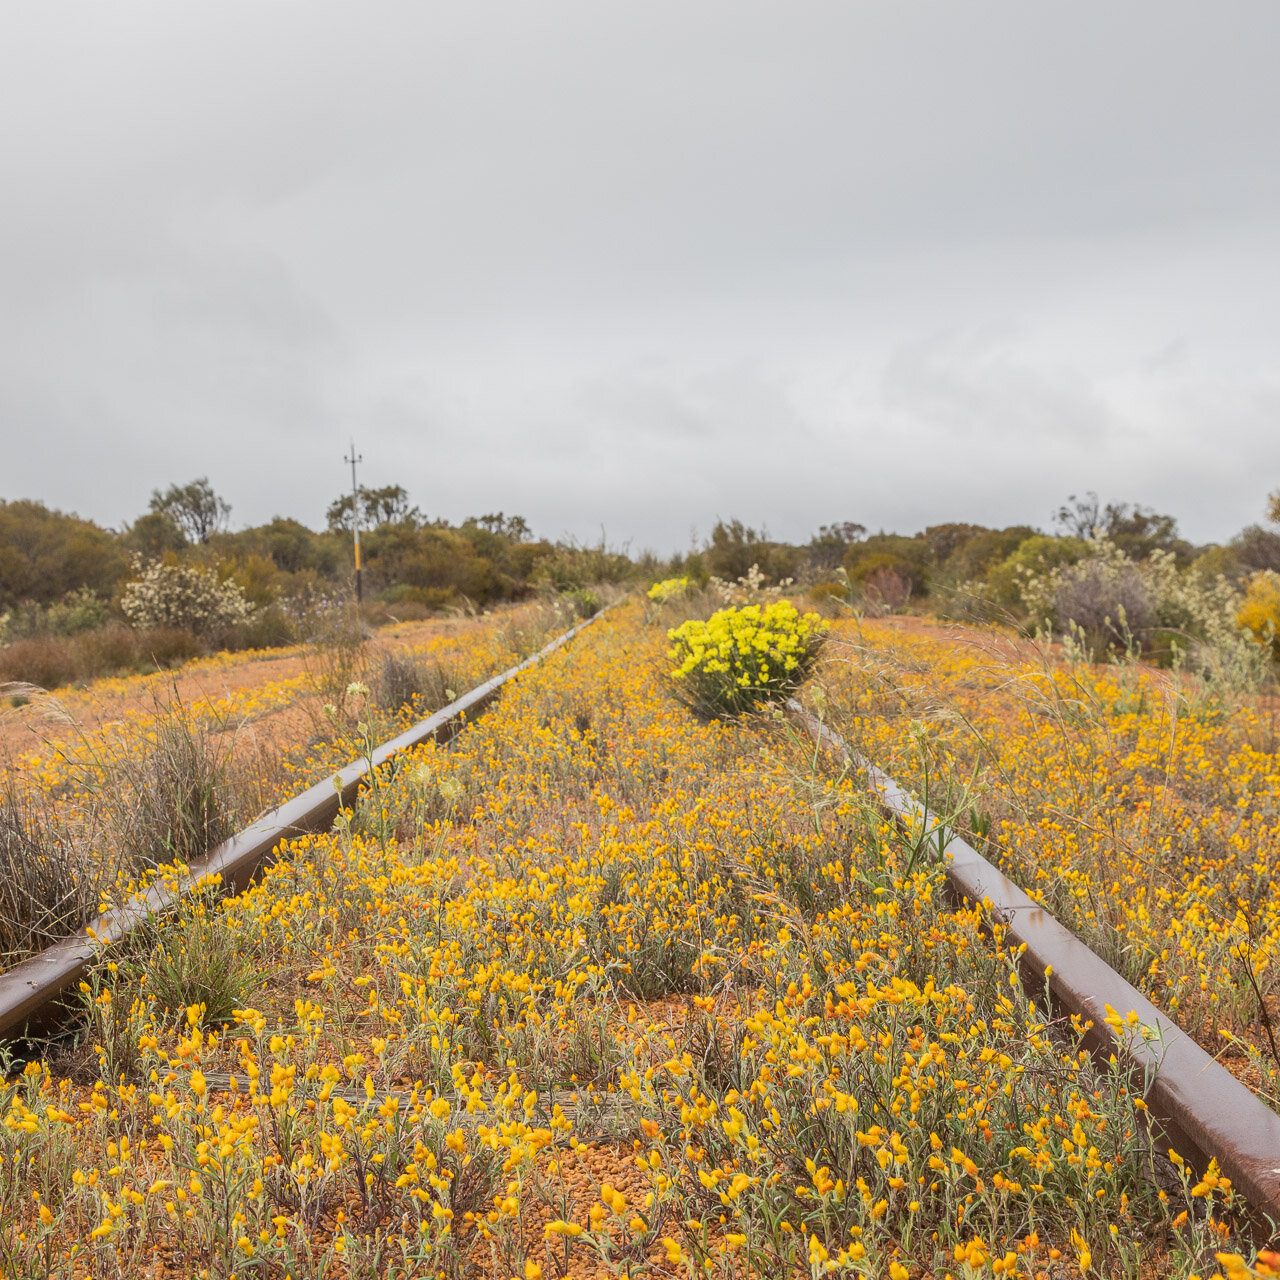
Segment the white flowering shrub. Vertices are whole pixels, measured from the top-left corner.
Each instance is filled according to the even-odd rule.
[[[1095,646],[1148,647],[1153,640],[1168,640],[1192,669],[1207,673],[1230,669],[1243,683],[1255,683],[1262,673],[1266,650],[1239,621],[1244,596],[1222,575],[1211,577],[1179,570],[1173,553],[1157,550],[1145,561],[1135,562],[1104,536],[1090,540],[1084,558],[1037,573],[1024,570],[1021,575],[1021,596],[1031,627],[1062,636],[1079,635]]]
[[[754,562],[747,573],[732,583],[713,575],[708,581],[708,590],[719,596],[726,607],[738,607],[749,604],[769,601],[781,597],[782,593],[794,585],[794,579],[787,578],[772,586],[766,585],[765,575]]]
[[[133,626],[140,629],[163,626],[184,628],[202,636],[209,636],[234,624],[247,621],[254,612],[235,580],[221,581],[216,572],[195,566],[159,562],[141,571],[141,576],[126,586],[121,601],[121,608]]]

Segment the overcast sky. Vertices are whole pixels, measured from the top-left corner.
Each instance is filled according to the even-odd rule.
[[[1088,490],[1174,512],[1194,540],[1222,539],[1260,516],[1267,491],[1280,486],[1280,4],[1258,3],[792,2],[458,3],[10,3],[0,44],[0,497],[33,497],[116,526],[144,510],[151,489],[207,474],[241,526],[286,513],[316,525],[347,479],[342,454],[354,435],[368,484],[402,483],[430,516],[522,512],[538,532],[671,550],[734,514],[789,540],[841,519],[906,531],[948,520],[1043,524],[1067,493]]]

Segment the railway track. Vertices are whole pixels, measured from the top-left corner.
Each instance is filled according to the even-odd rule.
[[[1200,1169],[1214,1159],[1262,1220],[1280,1224],[1280,1118],[1155,1006],[965,841],[945,831],[940,837],[951,887],[962,897],[982,905],[1007,931],[1007,938],[1023,946],[1021,961],[1029,986],[1048,990],[1056,1007],[1077,1015],[1087,1023],[1086,1045],[1101,1062],[1115,1062],[1143,1082],[1146,1101],[1174,1149]],[[241,892],[284,840],[329,828],[342,808],[352,803],[370,769],[428,740],[447,741],[490,702],[507,683],[566,644],[602,615],[598,614],[565,632],[529,659],[491,678],[375,750],[371,760],[354,760],[335,775],[271,811],[191,865],[177,885],[157,887],[93,921],[84,929],[0,975],[0,1042],[51,1031],[69,1015],[64,996],[78,984],[105,944],[119,942],[145,923],[170,910],[210,875],[220,875],[228,892]],[[932,817],[921,803],[794,700],[787,708],[819,745],[865,774],[887,810],[905,822],[929,824]],[[607,1105],[623,1123],[629,1099],[614,1094]],[[578,1109],[575,1097],[554,1098],[567,1113]],[[211,1088],[226,1083],[210,1077]]]
[[[1183,1030],[966,841],[940,827],[927,809],[886,773],[854,750],[835,732],[793,699],[787,708],[820,746],[865,775],[887,810],[905,823],[935,825],[950,885],[959,896],[980,905],[1007,930],[1006,937],[1024,948],[1019,960],[1032,990],[1047,990],[1055,1007],[1079,1016],[1088,1027],[1084,1043],[1098,1061],[1117,1063],[1145,1085],[1144,1100],[1161,1124],[1172,1148],[1202,1171],[1212,1158],[1258,1213],[1280,1225],[1280,1118]]]
[[[366,775],[397,754],[431,740],[446,741],[490,702],[507,683],[557,650],[607,612],[606,608],[561,634],[529,658],[486,681],[376,749],[370,759],[355,760],[330,777],[273,809],[190,865],[177,883],[156,885],[121,906],[98,917],[77,932],[0,974],[0,1044],[50,1031],[68,1018],[62,996],[76,987],[104,946],[118,943],[157,916],[167,913],[211,876],[220,876],[223,888],[230,893],[242,892],[281,843],[300,835],[329,829],[342,808],[352,804]]]

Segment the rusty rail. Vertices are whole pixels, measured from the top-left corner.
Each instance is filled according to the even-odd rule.
[[[0,1042],[51,1029],[65,1018],[59,999],[79,982],[102,946],[122,940],[147,921],[172,908],[204,878],[218,874],[227,892],[238,893],[248,886],[261,866],[284,840],[330,827],[342,808],[352,803],[371,765],[362,757],[285,803],[264,813],[246,828],[215,847],[207,856],[193,861],[175,885],[155,885],[128,902],[96,918],[77,933],[58,942],[0,974]],[[508,682],[567,643],[608,610],[604,609],[558,636],[533,656],[479,685],[373,751],[372,764],[376,769],[397,753],[433,740],[447,740],[460,730],[469,715],[482,709]]]
[[[1033,986],[1047,987],[1054,1004],[1091,1023],[1085,1044],[1097,1056],[1115,1056],[1148,1083],[1145,1101],[1162,1125],[1173,1148],[1202,1170],[1212,1157],[1244,1198],[1275,1227],[1280,1221],[1280,1118],[1149,1000],[964,840],[943,830],[947,877],[956,892],[983,907],[1006,928],[1009,939],[1026,946],[1020,960]],[[819,744],[865,773],[887,809],[904,820],[929,823],[931,816],[920,802],[793,699],[786,706]],[[1138,1028],[1115,1030],[1106,1021],[1132,1013],[1137,1014]]]

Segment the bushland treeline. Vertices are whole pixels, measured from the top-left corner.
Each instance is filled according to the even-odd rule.
[[[317,531],[285,515],[240,531],[229,528],[231,507],[203,478],[153,494],[148,511],[118,531],[30,500],[0,501],[0,682],[27,682],[49,687],[106,673],[163,666],[214,648],[267,647],[301,640],[319,613],[352,597],[354,563],[351,533],[352,497],[339,498],[329,507],[327,528]],[[480,609],[542,591],[577,594],[580,609],[591,608],[590,584],[629,579],[638,570],[622,552],[536,538],[523,518],[495,512],[455,524],[423,516],[399,485],[361,491],[364,618],[369,623],[422,618],[446,609]]]
[[[1176,518],[1139,505],[1072,497],[1051,515],[1048,529],[942,522],[910,535],[869,531],[855,520],[824,525],[802,544],[780,541],[737,518],[719,519],[703,543],[671,558],[538,538],[520,515],[485,514],[454,524],[422,515],[401,485],[362,490],[360,497],[366,620],[415,619],[448,609],[480,609],[540,592],[576,593],[589,611],[593,585],[684,576],[697,583],[734,582],[750,575],[874,611],[923,608],[956,616],[1080,625],[1140,637],[1200,624],[1169,604],[1170,583],[1219,582],[1242,595],[1280,570],[1279,505],[1224,545],[1194,546],[1180,536]],[[350,598],[353,576],[351,495],[333,501],[323,531],[282,515],[252,528],[230,529],[230,506],[203,478],[153,494],[148,511],[117,531],[30,500],[0,501],[0,678],[50,685],[111,671],[165,664],[213,647],[264,647],[298,640],[314,610]],[[1083,616],[1031,617],[1066,610]]]
[[[144,563],[167,560],[216,569],[223,580],[234,580],[255,608],[318,594],[330,595],[348,585],[353,569],[350,496],[331,505],[329,527],[320,532],[281,515],[265,524],[236,531],[226,528],[231,508],[202,480],[153,495],[151,509],[123,530],[113,531],[31,500],[0,501],[0,610],[47,608],[85,591],[110,603]],[[366,586],[372,598],[412,613],[470,601],[479,607],[525,594],[537,577],[580,578],[581,549],[533,538],[525,520],[498,513],[471,518],[456,526],[423,517],[398,486],[362,494],[362,547]]]

